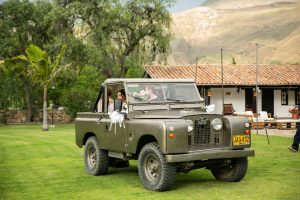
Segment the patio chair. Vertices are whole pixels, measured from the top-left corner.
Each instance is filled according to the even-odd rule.
[[[253,112],[251,111],[245,111],[245,115],[248,117],[249,123],[250,123],[252,128],[254,129],[258,128],[259,129],[263,129],[265,126],[264,119],[263,119],[259,117],[254,116]]]
[[[232,104],[224,104],[224,108],[223,106],[224,110],[224,115],[233,115],[234,113],[234,109]]]
[[[270,117],[269,116],[267,112],[265,111],[260,111],[259,114],[259,118],[263,120],[264,120],[264,126],[266,126],[270,127],[275,123],[275,119]]]
[[[259,113],[259,117],[263,119],[270,120],[274,120],[274,118],[271,118],[267,112],[265,111],[260,111]]]

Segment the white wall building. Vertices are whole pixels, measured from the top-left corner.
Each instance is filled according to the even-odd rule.
[[[288,105],[282,105],[281,100],[281,89],[274,89],[270,89],[274,91],[273,101],[269,102],[267,99],[263,101],[267,101],[266,104],[270,104],[271,109],[269,108],[263,108],[262,103],[262,94],[264,91],[264,89],[260,89],[257,98],[258,104],[258,111],[267,111],[273,115],[280,117],[292,117],[288,110],[296,105],[296,100],[295,96],[296,94],[296,90],[291,89],[287,91],[288,95]],[[246,106],[246,102],[245,89],[229,88],[224,88],[224,104],[232,104],[234,110],[238,112],[242,112],[250,108]],[[222,113],[222,88],[211,88],[210,104],[216,104],[216,113]],[[271,108],[273,103],[273,109]],[[249,109],[254,110],[255,109]],[[257,97],[252,97],[255,98]]]
[[[223,65],[223,78],[224,104],[232,104],[233,110],[240,112],[251,110],[255,113],[256,111],[256,99],[257,101],[257,111],[266,111],[273,116],[282,117],[292,117],[288,110],[295,105],[300,105],[300,65],[259,65],[257,71],[255,65]],[[148,78],[194,78],[199,90],[202,96],[206,97],[207,104],[216,104],[216,113],[222,113],[223,106],[222,103],[222,69],[220,65],[216,65],[204,64],[205,65],[173,66],[167,66],[149,65],[144,67]],[[256,84],[258,85],[259,91],[257,97],[255,91]],[[258,76],[258,80],[256,82],[256,75]]]

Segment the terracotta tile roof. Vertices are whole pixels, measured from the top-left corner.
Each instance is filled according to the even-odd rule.
[[[222,81],[221,72],[221,66],[219,65],[202,64],[197,66],[197,71],[195,65],[183,66],[172,66],[150,65],[146,65],[145,69],[148,75],[152,78],[193,78],[197,75],[196,81],[198,85],[221,85]],[[259,65],[258,76],[258,85],[300,85],[300,65]],[[224,65],[224,85],[256,85],[256,64],[252,65]]]

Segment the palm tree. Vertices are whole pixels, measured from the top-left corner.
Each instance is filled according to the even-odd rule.
[[[16,57],[13,59],[19,59],[24,61],[29,64],[29,75],[33,82],[38,83],[42,86],[44,91],[43,98],[43,120],[42,131],[48,131],[49,127],[48,126],[47,113],[48,97],[48,86],[60,72],[66,68],[66,66],[59,65],[66,48],[66,44],[61,48],[60,52],[55,59],[51,59],[49,55],[44,51],[37,46],[31,44],[25,49],[26,56],[22,55]]]

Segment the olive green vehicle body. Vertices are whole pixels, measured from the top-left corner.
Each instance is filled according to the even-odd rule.
[[[172,102],[163,104],[136,104],[132,105],[128,101],[128,111],[125,115],[124,125],[115,124],[111,124],[109,116],[107,113],[86,112],[78,113],[75,122],[75,131],[76,145],[81,148],[90,136],[96,136],[101,149],[107,150],[110,157],[120,158],[124,160],[137,159],[140,151],[144,145],[150,142],[157,142],[161,151],[165,156],[166,162],[175,163],[180,163],[196,161],[237,158],[243,157],[254,156],[254,152],[251,148],[251,136],[249,136],[250,142],[246,144],[233,145],[233,137],[236,135],[244,135],[246,130],[251,128],[244,126],[248,122],[247,118],[235,116],[224,116],[217,114],[210,114],[206,112],[202,103],[189,104]],[[126,87],[126,83],[155,82],[193,83],[193,80],[130,79],[109,79],[101,85],[105,88],[107,84],[114,82],[122,82]],[[211,121],[216,118],[222,119],[223,127],[221,130],[214,130],[211,126]],[[192,132],[187,130],[188,125],[187,120],[194,121],[194,128]],[[196,132],[197,122],[202,129],[196,133]],[[201,130],[207,133],[204,139],[201,135]],[[174,137],[169,137],[171,132]]]

